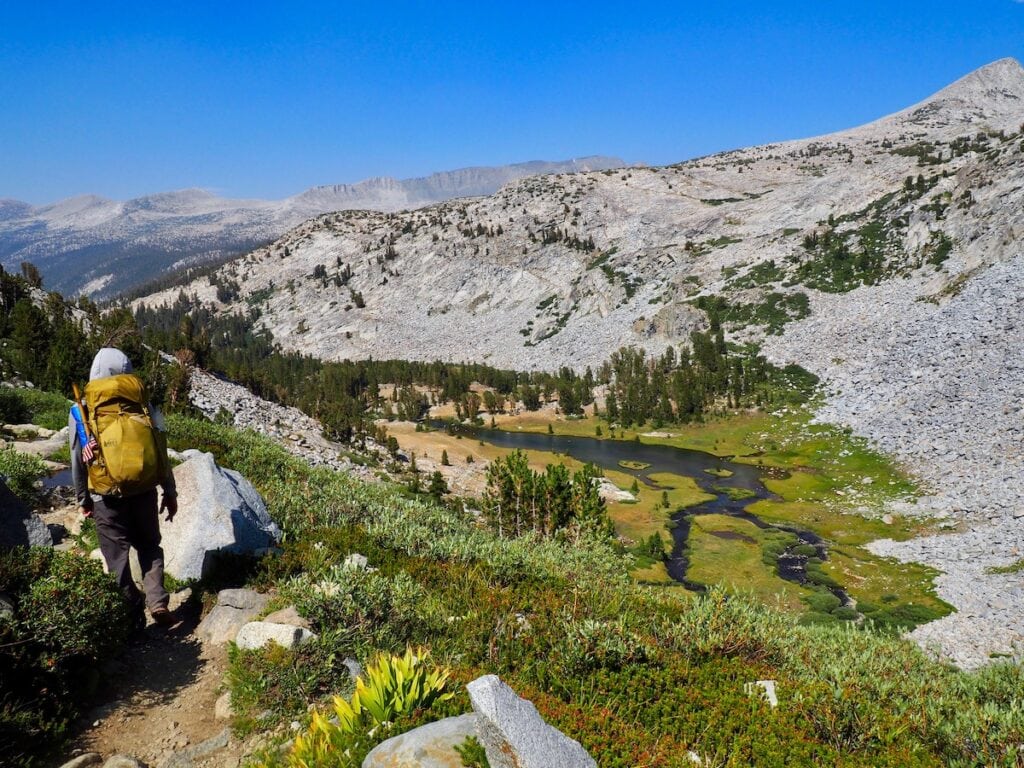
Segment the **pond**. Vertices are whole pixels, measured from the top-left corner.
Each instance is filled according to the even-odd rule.
[[[770,524],[749,511],[747,507],[760,499],[777,499],[765,486],[761,479],[771,470],[727,460],[705,452],[665,445],[647,444],[642,442],[478,428],[433,421],[432,427],[450,429],[498,447],[541,451],[566,455],[583,462],[634,476],[656,489],[662,488],[651,476],[662,472],[690,477],[713,499],[678,511],[672,516],[673,547],[666,564],[668,575],[692,591],[704,591],[707,586],[686,578],[689,566],[686,550],[692,518],[702,515],[727,515],[748,521],[759,528],[783,530],[796,535],[800,543],[790,547],[779,556],[777,566],[778,575],[785,580],[800,584],[808,584],[807,571],[808,555],[795,550],[812,547],[817,558],[827,560],[827,544],[813,532],[786,525]],[[845,606],[852,602],[842,589],[830,588]],[[644,469],[628,469],[641,464]]]
[[[42,485],[44,490],[49,490],[62,487],[70,487],[72,484],[72,472],[70,466],[56,471],[42,478]]]

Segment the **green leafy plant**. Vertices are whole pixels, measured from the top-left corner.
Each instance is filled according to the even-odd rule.
[[[18,547],[0,553],[0,592],[14,609],[10,618],[0,615],[0,765],[33,765],[43,750],[60,748],[69,728],[98,681],[97,668],[121,649],[129,625],[127,605],[112,578],[103,573],[97,561],[50,549]]]
[[[365,680],[361,675],[356,681],[356,689],[349,701],[337,696],[332,699],[334,720],[317,710],[313,712],[311,722],[306,731],[295,738],[294,744],[286,759],[289,768],[318,768],[349,765],[352,758],[367,744],[370,737],[377,738],[378,729],[388,730],[398,718],[452,698],[453,694],[445,691],[449,677],[449,672],[428,663],[428,651],[407,649],[403,656],[381,654],[367,667]]]
[[[0,449],[0,473],[6,480],[7,486],[20,498],[28,503],[34,503],[37,493],[34,485],[36,480],[46,474],[46,466],[39,457],[17,451],[12,448]]]
[[[15,391],[9,388],[4,387],[0,389],[0,422],[8,424],[20,424],[26,422],[30,417],[29,409]]]

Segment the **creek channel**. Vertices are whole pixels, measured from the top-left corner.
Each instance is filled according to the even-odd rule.
[[[777,572],[782,579],[802,585],[808,584],[807,571],[808,556],[795,551],[802,545],[810,545],[819,559],[826,560],[828,556],[826,543],[815,533],[792,526],[768,523],[746,509],[748,505],[763,499],[778,499],[765,486],[762,480],[769,470],[730,461],[705,452],[671,446],[630,441],[479,428],[434,421],[431,427],[452,431],[503,448],[542,451],[566,455],[582,462],[632,475],[657,490],[663,489],[650,475],[668,473],[691,477],[706,494],[714,495],[714,499],[676,511],[672,516],[673,547],[666,564],[668,575],[691,591],[704,592],[708,586],[686,578],[689,567],[687,544],[693,517],[703,515],[718,514],[743,519],[762,529],[782,530],[794,534],[799,542],[784,550],[778,557]],[[833,587],[829,590],[847,606],[853,602],[841,588]],[[620,462],[637,462],[648,465],[642,471],[625,468]],[[735,489],[732,496],[727,489]],[[742,494],[746,498],[733,498]]]

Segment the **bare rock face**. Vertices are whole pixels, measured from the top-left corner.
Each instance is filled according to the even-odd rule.
[[[28,508],[6,485],[0,477],[0,549],[22,546],[38,546],[51,547],[53,542],[48,528],[39,516],[31,512]]]
[[[485,748],[491,768],[550,768],[555,765],[564,768],[596,768],[596,763],[578,742],[566,736],[543,720],[532,703],[521,698],[495,675],[486,675],[471,682],[467,686],[473,708],[477,715],[480,739]]]
[[[174,473],[178,494],[179,511],[172,522],[161,522],[161,529],[166,571],[179,579],[198,579],[204,577],[217,553],[251,554],[263,551],[279,542],[281,531],[270,518],[263,500],[253,486],[237,472],[217,466],[212,455],[196,451],[186,453],[188,460],[176,467]]]
[[[94,752],[88,752],[71,759],[59,767],[62,768],[90,768],[102,764],[103,760],[102,756]]]

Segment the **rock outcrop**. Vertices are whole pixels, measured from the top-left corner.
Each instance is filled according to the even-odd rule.
[[[288,650],[293,650],[317,637],[314,633],[301,627],[285,624],[280,624],[267,621],[256,621],[247,623],[240,628],[236,636],[235,641],[239,648],[246,650],[253,650],[262,648],[274,643]]]
[[[532,703],[521,698],[495,675],[487,675],[468,683],[467,688],[477,720],[480,741],[484,745],[491,768],[550,768],[555,765],[564,768],[596,768],[596,763],[578,742],[566,736],[543,720]]]
[[[195,635],[204,642],[215,645],[222,645],[235,640],[240,629],[251,621],[264,610],[269,600],[269,596],[247,589],[228,589],[219,591],[216,604],[196,628]]]
[[[325,438],[320,423],[298,409],[265,400],[253,394],[243,387],[200,370],[194,370],[191,375],[189,396],[191,403],[208,417],[214,419],[227,414],[234,427],[248,429],[271,438],[289,452],[314,466],[323,466],[352,473],[367,479],[372,479],[372,474],[365,467],[357,466],[341,454],[342,446]]]
[[[218,553],[257,554],[275,546],[282,536],[280,530],[272,520],[260,495],[248,481],[235,471],[219,467],[211,454],[188,450],[185,455],[188,459],[173,470],[178,493],[179,510],[173,521],[161,523],[166,571],[180,580],[198,579],[206,575]]]
[[[40,546],[51,547],[53,543],[49,529],[39,516],[33,513],[7,486],[0,476],[0,549],[18,546]]]

